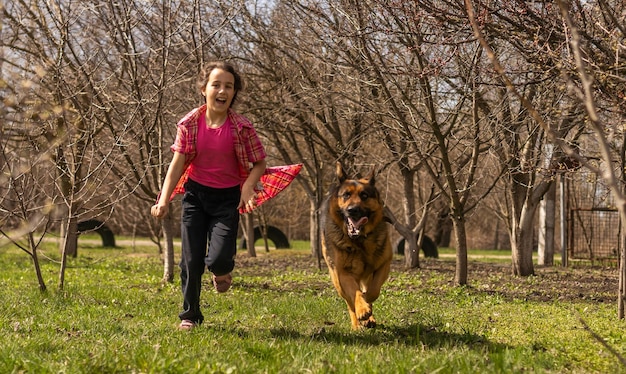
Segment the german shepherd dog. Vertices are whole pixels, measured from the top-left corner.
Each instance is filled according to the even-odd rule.
[[[375,327],[376,323],[373,313],[372,304],[379,296],[382,284],[387,280],[393,255],[387,223],[383,218],[383,203],[378,190],[375,186],[374,170],[365,179],[349,179],[339,161],[336,168],[337,183],[331,187],[329,195],[323,206],[322,225],[322,250],[334,287],[347,304],[353,330]]]

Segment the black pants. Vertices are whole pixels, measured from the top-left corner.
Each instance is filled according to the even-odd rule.
[[[182,253],[180,265],[181,271],[181,281],[183,297],[183,310],[179,315],[180,320],[187,319],[201,324],[204,318],[200,309],[201,279],[206,267],[215,275],[223,275],[229,273],[234,269],[236,250],[236,244],[239,220],[239,213],[237,208],[241,194],[239,186],[225,189],[217,189],[204,186],[189,179],[185,186],[185,192],[182,202],[182,217],[181,221]]]

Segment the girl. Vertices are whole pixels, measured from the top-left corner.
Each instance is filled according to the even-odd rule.
[[[254,188],[266,169],[265,151],[251,122],[243,116],[235,112],[232,108],[238,93],[243,87],[242,79],[231,64],[224,62],[213,62],[203,68],[198,79],[198,86],[206,100],[205,104],[184,116],[177,125],[177,133],[175,141],[171,148],[174,154],[166,175],[158,201],[151,209],[151,214],[159,219],[168,213],[170,200],[178,193],[183,193],[181,226],[182,252],[180,265],[183,300],[183,311],[178,315],[181,321],[179,329],[190,330],[202,323],[204,318],[200,308],[201,277],[206,266],[212,274],[214,287],[221,293],[229,290],[232,280],[231,273],[234,267],[239,218],[239,208],[254,209],[256,194]]]

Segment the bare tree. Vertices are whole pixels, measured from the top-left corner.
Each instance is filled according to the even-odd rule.
[[[478,174],[482,157],[488,149],[488,141],[492,135],[485,127],[486,116],[482,111],[479,81],[479,73],[481,68],[480,51],[475,43],[468,43],[469,30],[457,22],[440,22],[444,18],[452,20],[459,19],[458,8],[442,4],[435,8],[430,2],[398,3],[373,2],[375,7],[359,9],[360,20],[373,20],[360,26],[359,34],[366,47],[363,51],[381,96],[377,101],[386,105],[376,107],[386,125],[386,144],[392,156],[392,165],[397,165],[403,177],[403,191],[405,223],[393,225],[408,239],[410,256],[417,256],[416,248],[411,246],[423,227],[426,208],[437,195],[432,193],[422,202],[424,211],[419,222],[415,204],[413,180],[418,170],[423,170],[422,177],[426,176],[448,203],[456,237],[457,263],[455,281],[459,284],[467,284],[467,241],[465,223],[466,215],[491,188],[497,177],[489,181],[484,174]],[[417,264],[415,259],[407,257],[407,266]]]
[[[78,189],[71,189],[70,165],[65,148],[68,144],[76,151],[69,154],[81,157],[86,138],[73,130],[79,128],[73,124],[80,123],[80,116],[72,111],[75,101],[63,99],[64,84],[60,80],[60,72],[50,73],[50,66],[62,66],[65,61],[57,58],[59,50],[63,48],[63,39],[65,33],[55,33],[52,25],[48,28],[48,22],[58,21],[57,26],[65,27],[61,19],[53,17],[55,9],[44,6],[40,8],[29,2],[16,2],[2,8],[3,30],[3,39],[11,44],[2,44],[3,54],[3,73],[21,77],[21,80],[5,80],[14,84],[9,89],[14,96],[14,115],[7,116],[3,122],[3,133],[10,139],[23,141],[33,148],[28,152],[20,152],[19,156],[29,158],[14,163],[9,192],[13,192],[15,199],[13,205],[22,207],[21,220],[28,220],[26,213],[43,216],[43,205],[38,205],[42,212],[36,212],[30,202],[29,196],[19,191],[32,193],[38,195],[37,189],[45,189],[58,209],[63,207],[68,208],[65,218],[65,229],[70,223],[70,212],[77,212],[74,198]],[[47,169],[59,171],[49,184],[24,184],[36,180],[19,177],[21,172],[16,172],[18,165],[36,166],[35,160],[43,154],[48,155],[42,161],[54,160],[53,167]],[[49,192],[56,187],[62,188],[63,194],[61,200]],[[15,152],[16,148],[5,148],[4,155]],[[72,248],[63,246],[63,254],[71,252]],[[61,266],[60,288],[63,284],[63,266]],[[73,100],[80,100],[79,96],[74,89]],[[12,215],[17,212],[9,208],[6,213]],[[35,248],[31,248],[32,256],[36,259]],[[53,183],[58,175],[58,184]],[[55,40],[50,45],[45,42]],[[37,149],[45,151],[36,153]],[[8,142],[4,146],[12,146]],[[47,86],[50,90],[42,89]]]
[[[33,148],[28,140],[12,131],[11,127],[4,125],[1,129],[0,159],[2,163],[0,181],[0,237],[0,245],[7,241],[15,245],[30,256],[33,264],[40,291],[45,291],[47,287],[41,271],[39,259],[39,248],[53,219],[53,197],[49,192],[53,182],[46,170],[47,166],[45,150],[33,157]]]
[[[512,74],[506,70],[499,56],[485,36],[477,17],[484,9],[483,4],[465,0],[466,6],[474,32],[486,51],[496,71],[510,90],[518,99],[532,117],[561,149],[578,162],[602,176],[614,196],[622,224],[626,224],[626,196],[624,195],[623,162],[619,162],[620,168],[615,168],[616,153],[623,161],[624,137],[622,122],[626,116],[623,100],[615,99],[625,97],[623,90],[624,74],[623,58],[626,54],[626,49],[619,41],[625,37],[624,21],[624,3],[601,1],[575,4],[557,1],[563,23],[562,36],[567,43],[555,54],[563,81],[586,113],[585,125],[595,136],[596,148],[602,158],[599,164],[590,162],[589,156],[580,153],[584,150],[574,148],[553,128],[551,124],[531,101],[517,89],[513,82]],[[620,276],[618,299],[618,318],[624,318],[624,300],[626,237],[621,235]],[[618,121],[612,120],[617,113]],[[602,38],[591,37],[595,34]],[[545,44],[538,45],[545,48]]]
[[[21,0],[10,4],[1,11],[6,26],[3,31],[7,37],[1,40],[8,42],[1,47],[9,51],[4,57],[4,66],[11,72],[20,75],[32,83],[25,95],[29,100],[20,103],[22,109],[42,107],[40,103],[46,103],[47,111],[34,110],[31,116],[22,116],[29,121],[28,126],[12,126],[17,135],[30,140],[34,148],[50,148],[47,152],[50,156],[51,170],[56,172],[53,185],[45,187],[57,191],[53,195],[56,210],[61,220],[62,254],[59,281],[59,287],[63,287],[67,256],[77,256],[78,223],[82,216],[107,215],[113,210],[114,204],[130,193],[126,181],[113,178],[109,165],[115,163],[118,142],[124,142],[125,128],[120,130],[115,138],[102,131],[116,119],[110,115],[114,104],[115,91],[110,89],[109,78],[113,69],[108,70],[107,58],[113,54],[103,35],[99,23],[94,21],[103,10],[100,2],[62,2],[56,3]]]
[[[540,203],[548,191],[555,183],[557,169],[551,167],[558,162],[559,152],[545,153],[548,140],[544,131],[534,121],[529,118],[525,109],[520,107],[518,113],[513,114],[511,109],[507,108],[496,117],[502,121],[498,124],[504,129],[494,141],[494,151],[500,164],[508,170],[501,182],[506,186],[507,204],[504,204],[503,211],[509,231],[512,253],[512,271],[514,275],[526,276],[534,274],[533,253],[535,242],[536,213]],[[558,100],[564,100],[563,95],[556,93],[541,96],[534,88],[529,95],[535,95],[533,101],[549,109],[548,103],[553,103],[552,107],[562,112],[563,116],[561,121],[550,121],[563,137],[568,134],[576,122],[572,120],[576,113],[567,114],[568,108],[559,104]],[[509,97],[503,93],[503,100]]]
[[[4,8],[3,17],[7,20],[6,47],[12,52],[4,58],[14,71],[37,77],[36,73],[42,71],[41,77],[34,79],[40,88],[39,100],[53,103],[64,110],[45,119],[41,139],[58,141],[54,155],[58,172],[59,208],[65,207],[65,219],[61,227],[66,238],[63,254],[76,255],[78,217],[108,213],[130,193],[145,202],[147,207],[155,200],[169,160],[169,147],[174,138],[176,121],[185,113],[201,103],[201,96],[195,86],[195,78],[204,60],[211,58],[225,58],[214,39],[226,17],[208,17],[213,11],[198,1],[147,3],[135,0],[70,2],[50,2],[19,0]],[[164,253],[164,281],[172,281],[174,269],[173,229],[174,219],[171,215],[162,221],[166,242]],[[149,220],[149,209],[143,209],[143,220]],[[153,239],[161,249],[159,235]]]
[[[486,83],[495,87],[489,98],[502,103],[490,111],[489,117],[494,119],[494,124],[493,153],[506,174],[502,180],[506,193],[506,204],[502,204],[502,213],[508,226],[512,252],[512,270],[514,274],[525,276],[534,274],[533,255],[536,211],[544,196],[554,183],[556,170],[549,165],[555,165],[558,152],[545,155],[546,144],[552,142],[527,106],[521,104],[507,94],[506,85],[513,86],[518,94],[524,96],[527,102],[544,113],[543,119],[563,139],[573,143],[582,132],[573,130],[579,127],[580,111],[572,104],[572,98],[557,84],[559,76],[560,52],[566,40],[566,34],[560,30],[560,22],[553,8],[542,3],[532,4],[511,2],[492,7],[481,4],[480,21],[484,28],[483,40],[494,46],[500,55],[506,56],[508,63],[508,81],[499,76],[490,78]],[[554,158],[553,163],[545,158]]]

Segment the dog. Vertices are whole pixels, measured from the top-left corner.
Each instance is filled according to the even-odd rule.
[[[341,162],[337,162],[336,169],[337,183],[331,187],[328,196],[323,205],[322,220],[322,251],[333,284],[338,293],[346,302],[353,330],[376,327],[376,321],[373,315],[372,303],[379,297],[381,287],[388,278],[393,255],[388,226],[383,215],[384,206],[379,191],[375,186],[375,169],[367,178],[351,179],[345,173]]]

